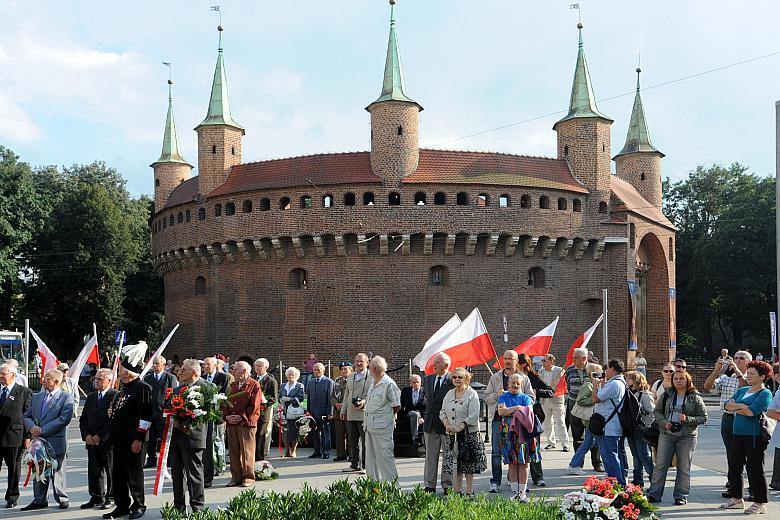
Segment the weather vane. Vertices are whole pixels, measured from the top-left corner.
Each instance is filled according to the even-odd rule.
[[[582,19],[581,17],[581,13],[580,4],[578,3],[574,3],[569,5],[570,9],[576,9],[578,12],[578,20],[580,24]]]
[[[215,6],[211,6],[210,9],[212,11],[218,12],[219,14],[219,23],[220,27],[222,26],[221,7],[220,5],[213,5]]]
[[[163,65],[168,68],[169,75],[169,79],[168,80],[169,84],[172,84],[172,70],[171,63],[169,62],[162,62]]]

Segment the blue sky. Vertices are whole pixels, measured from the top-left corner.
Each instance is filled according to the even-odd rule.
[[[130,2],[3,0],[0,6],[4,29],[0,35],[0,142],[34,165],[86,163],[102,159],[122,172],[133,195],[152,192],[152,170],[147,166],[159,156],[167,101],[165,60],[173,63],[175,116],[186,159],[197,161],[195,127],[205,116],[217,47],[217,15],[208,8],[220,0],[178,0]],[[427,147],[497,151],[529,155],[555,156],[555,115],[465,139],[457,138],[567,109],[577,47],[576,14],[566,1],[486,0],[397,0],[398,32],[407,93],[425,108],[421,116],[421,145]],[[254,0],[222,0],[226,64],[233,115],[246,129],[244,162],[332,151],[368,150],[370,116],[362,109],[379,95],[387,40],[389,11],[387,0]],[[612,154],[623,146],[633,98],[637,50],[641,49],[643,88],[778,51],[775,1],[609,1],[581,0],[586,54],[597,99],[632,94],[598,103],[601,111],[612,118]],[[771,57],[649,90],[642,94],[653,143],[665,153],[664,176],[680,179],[699,164],[742,162],[761,175],[774,174],[774,101],[780,98],[780,54]]]

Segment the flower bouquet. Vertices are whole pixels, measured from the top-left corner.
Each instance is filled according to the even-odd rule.
[[[47,440],[39,437],[32,440],[29,448],[25,450],[22,459],[22,467],[27,466],[28,470],[24,485],[26,488],[31,477],[36,481],[42,482],[53,476],[58,467],[58,463],[53,449]]]
[[[595,476],[591,476],[584,482],[583,491],[566,494],[561,502],[561,511],[567,520],[582,519],[637,520],[641,518],[650,519],[658,518],[653,512],[657,509],[651,505],[643,493],[641,487],[629,484],[624,488],[618,484],[615,478],[609,477],[601,479]]]
[[[221,414],[219,410],[219,402],[226,396],[218,393],[216,386],[211,383],[197,386],[184,386],[177,395],[173,395],[173,390],[169,388],[166,392],[166,401],[167,405],[163,411],[167,415],[172,417],[176,426],[185,432],[204,424],[221,420]]]
[[[312,415],[307,411],[304,415],[297,419],[296,419],[295,423],[298,429],[299,440],[302,445],[304,443],[306,438],[309,433],[317,428],[316,421]]]
[[[265,460],[255,462],[254,471],[256,480],[273,480],[278,478],[278,473],[269,461]]]

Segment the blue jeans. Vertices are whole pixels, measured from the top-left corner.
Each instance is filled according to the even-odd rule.
[[[654,467],[649,446],[640,435],[626,436],[633,459],[633,476],[632,483],[642,486],[644,485],[644,472],[647,472],[648,478],[648,482],[652,481],[653,471]]]
[[[500,441],[500,435],[501,421],[491,421],[491,464],[492,476],[490,480],[491,484],[501,485],[503,468],[502,467],[502,461]]]
[[[594,445],[595,443],[595,438],[587,427],[584,430],[584,437],[582,442],[577,449],[568,465],[572,467],[583,468],[585,457]]]
[[[621,486],[626,486],[626,474],[623,465],[623,461],[625,461],[625,448],[622,436],[609,436],[604,435],[595,437],[607,475],[616,479]],[[621,445],[623,448],[621,452]]]

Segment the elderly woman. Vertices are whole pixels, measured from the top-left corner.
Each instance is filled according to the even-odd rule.
[[[648,479],[652,482],[653,465],[650,447],[644,439],[644,431],[650,427],[654,419],[655,399],[654,393],[650,390],[645,376],[638,371],[630,371],[625,374],[626,382],[631,392],[636,396],[640,406],[641,419],[642,425],[635,430],[634,434],[626,436],[633,459],[633,473],[632,484],[644,487],[644,471],[648,474]]]
[[[387,361],[382,356],[375,356],[370,360],[369,369],[372,379],[366,398],[363,426],[365,433],[366,459],[366,472],[368,476],[378,480],[395,480],[398,476],[394,456],[393,432],[396,413],[400,410],[400,390],[394,381],[386,374],[387,368]]]
[[[744,502],[742,498],[743,486],[743,467],[746,467],[748,479],[754,502],[744,513],[749,514],[767,514],[768,489],[763,467],[765,451],[768,443],[762,439],[759,419],[761,415],[767,412],[772,399],[771,392],[765,388],[765,382],[772,374],[771,364],[761,361],[752,361],[748,363],[745,378],[749,386],[738,389],[724,407],[726,411],[734,412],[733,434],[728,472],[730,501],[720,507],[727,509],[744,509]]]
[[[480,402],[476,391],[469,386],[472,378],[471,374],[463,368],[457,368],[450,374],[454,387],[444,397],[441,410],[439,415],[449,439],[444,444],[444,450],[443,471],[453,474],[457,471],[454,486],[456,492],[461,493],[463,476],[465,474],[467,496],[473,497],[473,476],[486,470],[486,459],[484,444],[479,435],[479,422]]]
[[[508,377],[508,391],[501,394],[498,399],[497,412],[502,419],[500,444],[503,462],[509,465],[508,476],[513,492],[512,499],[527,503],[529,500],[526,494],[528,477],[528,466],[530,462],[541,462],[541,457],[537,439],[533,438],[526,439],[523,435],[511,428],[514,413],[519,412],[526,429],[533,429],[533,422],[529,420],[533,414],[533,399],[529,396],[520,392],[524,375],[517,373]]]
[[[279,400],[283,407],[282,412],[287,419],[287,428],[284,434],[285,454],[282,456],[295,458],[298,442],[298,429],[295,420],[288,416],[288,410],[291,408],[302,408],[300,404],[304,401],[305,395],[305,390],[303,384],[298,382],[300,375],[300,371],[294,367],[289,367],[285,372],[287,383],[280,388],[279,396]]]

